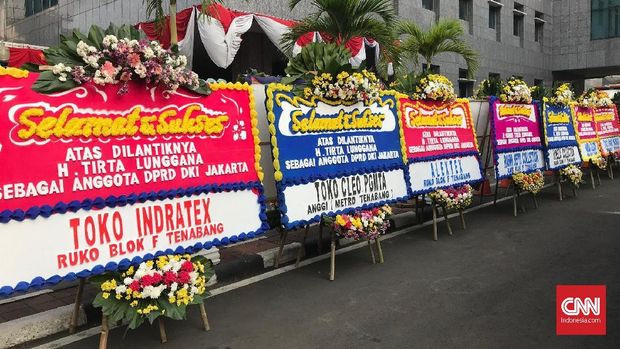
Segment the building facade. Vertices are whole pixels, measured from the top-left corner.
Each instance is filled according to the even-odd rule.
[[[465,60],[450,54],[440,55],[433,63],[433,69],[449,77],[458,88],[461,95],[471,95],[477,82],[490,76],[507,77],[513,75],[521,77],[529,84],[543,84],[550,86],[553,80],[579,80],[615,74],[620,63],[620,0],[394,0],[395,9],[403,20],[411,20],[425,27],[442,18],[460,18],[466,32],[465,37],[480,54],[480,67],[473,80],[467,79]],[[0,0],[0,40],[48,46],[57,44],[59,35],[70,33],[75,27],[85,32],[91,24],[106,26],[112,21],[116,24],[133,24],[147,20],[143,0]],[[204,62],[195,66],[200,75],[231,78],[251,67],[270,73],[280,73],[285,61],[257,27],[243,36],[244,42],[233,66],[227,70],[222,70]],[[303,2],[292,12],[287,7],[288,0],[227,0],[226,6],[243,11],[263,13],[289,19],[301,18],[312,11],[309,1]],[[199,1],[178,0],[178,10],[186,8]],[[197,52],[196,56],[208,60],[208,56]]]

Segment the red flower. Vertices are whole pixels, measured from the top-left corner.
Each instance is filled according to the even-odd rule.
[[[140,284],[138,280],[134,280],[129,286],[129,287],[132,291],[137,292],[140,290]]]
[[[192,272],[193,270],[193,265],[191,261],[185,261],[182,265],[180,269],[182,271],[188,272]]]
[[[190,281],[190,277],[189,273],[185,271],[182,271],[178,273],[178,282],[182,284],[188,284]]]
[[[169,285],[173,283],[177,282],[177,278],[175,274],[175,273],[169,271],[164,273],[163,279],[164,284]]]

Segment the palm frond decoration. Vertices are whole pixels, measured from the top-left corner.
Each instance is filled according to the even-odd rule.
[[[310,32],[319,32],[330,41],[343,46],[351,39],[355,37],[363,37],[375,39],[386,53],[390,51],[396,39],[394,29],[397,22],[397,17],[393,7],[392,0],[307,0],[312,4],[316,11],[311,15],[303,19],[283,36],[283,43],[288,55],[291,54],[295,41],[303,35]],[[292,10],[303,0],[290,0],[289,5]]]
[[[401,48],[403,56],[410,60],[414,65],[419,66],[420,62],[420,57],[424,59],[425,70],[429,70],[434,57],[442,53],[454,53],[463,57],[467,66],[469,77],[473,77],[473,75],[478,68],[478,54],[463,38],[464,31],[459,20],[448,19],[450,20],[441,20],[432,26],[426,31],[420,28],[416,23],[409,21],[404,21],[399,24],[399,33],[405,37],[402,43]]]

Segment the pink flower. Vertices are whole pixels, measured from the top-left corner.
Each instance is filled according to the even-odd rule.
[[[132,53],[128,55],[128,61],[131,67],[136,68],[141,62],[140,55],[136,53]]]
[[[110,61],[106,61],[100,69],[103,74],[109,77],[113,77],[116,74],[117,70],[114,66]]]
[[[126,71],[122,73],[120,79],[122,81],[130,81],[133,73]]]

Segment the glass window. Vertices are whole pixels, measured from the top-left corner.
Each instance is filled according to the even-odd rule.
[[[620,36],[620,0],[591,0],[591,39],[602,39]]]
[[[425,9],[433,11],[434,9],[434,0],[422,0],[422,5]]]
[[[470,21],[471,19],[471,9],[470,11],[471,0],[459,0],[459,17],[461,20]]]
[[[31,16],[49,8],[57,5],[59,0],[25,0],[25,17]]]
[[[522,34],[523,20],[523,16],[515,14],[513,17],[513,35],[518,36],[520,37]]]
[[[543,40],[544,20],[544,14],[540,12],[535,12],[535,34],[534,38],[535,42],[540,42],[541,44]]]
[[[499,8],[491,6],[489,8],[489,28],[493,29],[497,29],[497,20],[499,13]]]

